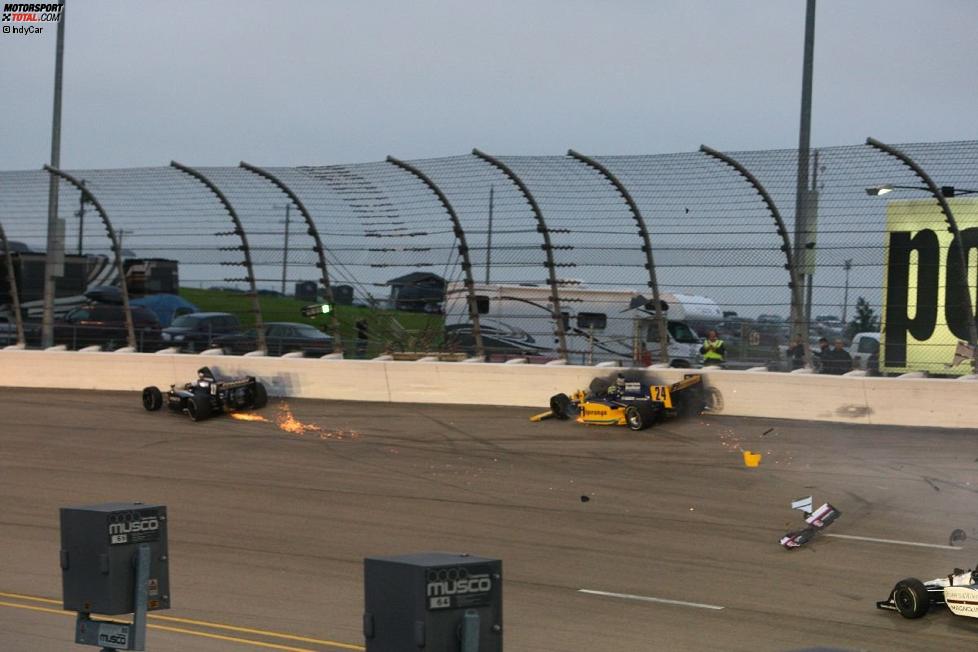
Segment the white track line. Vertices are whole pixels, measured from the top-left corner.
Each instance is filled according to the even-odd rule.
[[[682,601],[629,594],[617,593],[585,589],[579,589],[578,592],[593,595],[658,603],[698,608],[714,610],[724,610],[723,606],[714,605]]]
[[[951,550],[960,550],[962,548],[948,545],[933,544],[886,539],[837,534],[826,534],[822,536],[842,539],[892,544]]]

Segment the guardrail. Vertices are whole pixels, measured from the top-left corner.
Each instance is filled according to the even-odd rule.
[[[221,375],[254,375],[264,380],[271,395],[300,398],[417,403],[504,405],[545,408],[551,395],[587,386],[594,377],[616,374],[616,369],[563,365],[556,366],[425,361],[363,360],[221,356],[203,357],[164,353],[155,354],[16,350],[1,350],[0,355],[0,387],[57,388],[114,391],[137,391],[148,385],[166,386],[191,381],[199,367],[207,365]],[[703,371],[715,414],[834,422],[927,427],[975,428],[972,406],[977,387],[970,376],[963,380],[795,374],[707,369]],[[650,378],[667,384],[681,379],[688,370],[651,368],[642,371]],[[140,403],[133,397],[133,410]]]

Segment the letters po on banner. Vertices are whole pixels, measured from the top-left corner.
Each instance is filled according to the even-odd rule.
[[[890,201],[887,208],[887,224],[880,368],[887,372],[925,371],[945,375],[962,375],[972,373],[970,360],[953,365],[957,341],[967,341],[969,337],[968,311],[963,298],[959,248],[935,199]],[[947,199],[960,229],[968,267],[966,275],[972,307],[978,306],[975,294],[978,272],[978,199]]]

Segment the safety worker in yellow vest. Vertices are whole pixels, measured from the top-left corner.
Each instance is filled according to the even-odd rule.
[[[704,360],[704,366],[722,365],[725,361],[725,346],[723,340],[719,339],[716,331],[712,329],[708,331],[706,340],[700,348],[700,352],[703,356]]]

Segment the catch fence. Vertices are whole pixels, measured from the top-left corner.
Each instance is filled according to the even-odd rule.
[[[850,344],[859,332],[859,361],[892,373],[911,371],[958,375],[971,372],[978,240],[978,141],[886,145],[870,139],[866,144],[812,149],[810,184],[796,208],[797,150],[719,152],[706,147],[696,152],[640,156],[601,156],[571,151],[562,156],[502,156],[479,151],[445,158],[280,168],[250,164],[228,167],[168,166],[136,169],[0,172],[1,303],[7,324],[0,321],[0,341],[40,347],[44,252],[46,248],[49,176],[59,175],[58,210],[66,256],[56,298],[54,340],[73,349],[89,345],[195,350],[219,347],[230,353],[342,352],[348,357],[433,355],[542,362],[699,365],[703,338],[712,328],[725,343],[727,366],[790,369],[812,359],[788,351],[796,341],[819,353],[819,338]],[[314,318],[299,313],[302,306],[324,304],[333,309]],[[84,295],[96,289],[102,303],[89,305]]]

